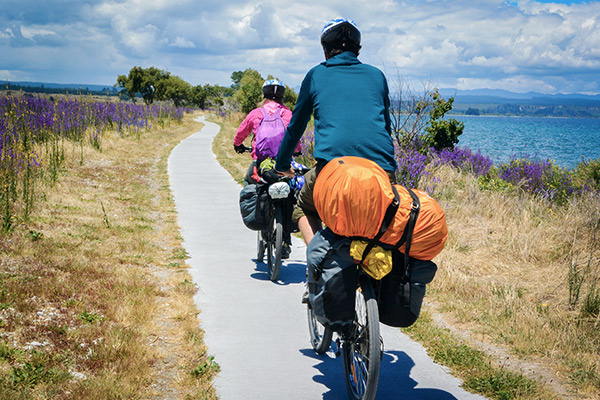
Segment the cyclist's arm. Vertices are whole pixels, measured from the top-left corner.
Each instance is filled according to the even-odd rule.
[[[241,145],[244,141],[252,132],[254,124],[253,123],[255,117],[253,109],[242,122],[239,126],[234,139],[234,145],[237,146]]]
[[[302,83],[298,98],[292,116],[290,123],[287,128],[280,146],[276,160],[275,170],[281,172],[290,170],[291,158],[304,132],[313,112],[313,106],[311,88],[312,74],[309,72]]]
[[[390,107],[389,90],[387,81],[384,75],[384,103],[385,111],[384,109],[385,128],[387,132],[391,135],[392,134],[391,129]]]

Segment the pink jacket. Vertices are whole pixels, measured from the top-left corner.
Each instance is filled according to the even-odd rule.
[[[256,108],[249,113],[240,125],[234,138],[234,145],[241,145],[246,138],[252,133],[255,134],[259,124],[263,117],[262,112],[260,108]],[[287,127],[292,116],[292,112],[285,106],[274,101],[268,100],[263,107],[269,115],[274,115],[281,107],[281,116],[286,127]],[[254,149],[251,154],[253,158],[256,159]],[[254,140],[253,138],[252,146],[254,147]]]

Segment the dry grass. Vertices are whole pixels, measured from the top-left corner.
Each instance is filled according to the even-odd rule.
[[[444,183],[436,196],[446,211],[450,235],[445,249],[437,259],[439,271],[428,292],[428,297],[438,312],[443,312],[453,325],[466,329],[485,342],[502,346],[511,357],[539,363],[541,369],[531,371],[530,376],[543,377],[542,368],[551,371],[554,382],[563,385],[561,393],[566,397],[595,399],[600,397],[600,322],[597,308],[600,303],[597,288],[600,281],[600,249],[598,231],[600,224],[600,200],[597,196],[579,200],[561,208],[552,208],[545,202],[514,194],[481,192],[474,178],[448,169],[437,171]]]
[[[252,160],[249,153],[237,154],[233,149],[233,139],[237,131],[237,128],[242,121],[245,115],[241,113],[235,113],[226,118],[221,118],[216,122],[220,125],[221,129],[213,141],[213,152],[221,166],[227,170],[238,183],[243,183],[245,174]],[[252,134],[245,140],[244,144],[249,147],[251,146]]]
[[[19,224],[11,235],[0,237],[0,399],[40,398],[69,399],[109,398],[142,399],[216,398],[210,380],[219,367],[210,363],[206,355],[193,298],[194,289],[187,271],[168,181],[167,160],[172,148],[182,139],[199,129],[200,125],[188,116],[183,124],[127,137],[109,134],[102,138],[102,152],[65,143],[67,153],[66,166],[54,187],[39,188],[42,194],[30,219]],[[199,366],[209,365],[198,373]]]

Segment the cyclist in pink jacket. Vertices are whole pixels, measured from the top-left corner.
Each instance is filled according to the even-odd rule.
[[[286,128],[291,120],[292,112],[283,103],[283,98],[285,91],[285,86],[276,78],[265,81],[262,88],[264,99],[261,105],[250,112],[239,126],[236,134],[234,138],[234,147],[237,153],[242,153],[246,150],[242,143],[251,133],[256,134],[257,129],[263,117],[263,108],[268,115],[275,115],[280,109],[280,115]],[[256,179],[251,177],[256,173],[255,168],[262,160],[257,164],[257,157],[254,150],[255,139],[253,138],[252,145],[253,149],[251,154],[253,159],[245,178],[246,183],[256,183]]]

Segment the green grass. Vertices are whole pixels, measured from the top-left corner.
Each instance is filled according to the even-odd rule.
[[[434,361],[448,367],[459,377],[463,380],[463,387],[472,392],[482,394],[491,399],[508,400],[554,399],[555,397],[534,381],[521,374],[516,373],[495,365],[495,361],[485,353],[470,346],[446,330],[435,325],[427,312],[423,312],[416,323],[409,328],[403,329],[407,334],[424,345]]]

